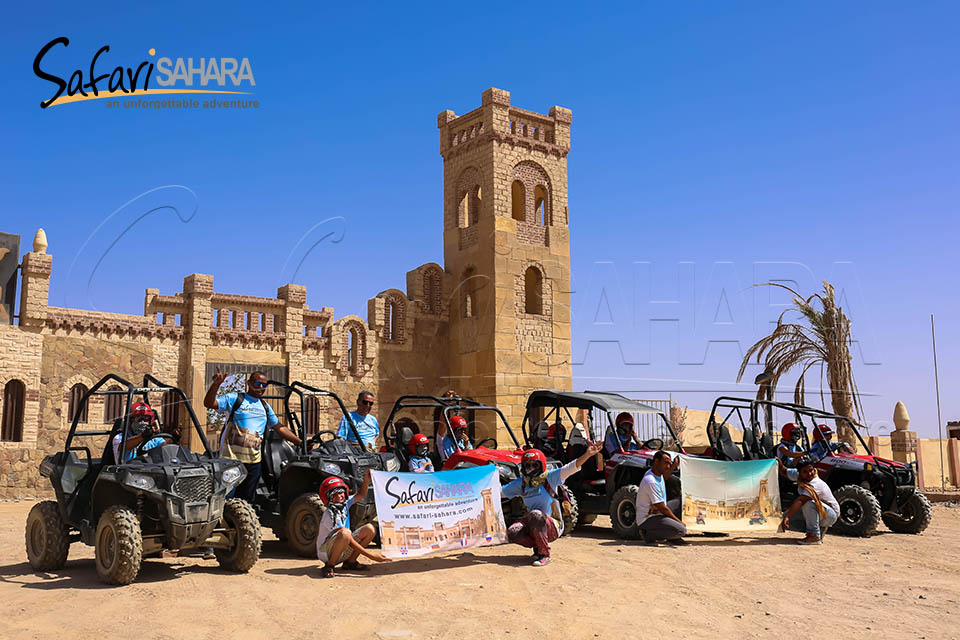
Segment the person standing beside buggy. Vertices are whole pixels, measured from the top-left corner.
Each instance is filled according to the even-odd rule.
[[[540,450],[532,449],[525,451],[521,459],[521,477],[501,487],[502,496],[508,498],[521,497],[528,512],[523,518],[509,526],[507,534],[509,542],[534,549],[534,566],[544,566],[552,560],[549,543],[557,539],[563,532],[563,516],[557,495],[566,489],[561,486],[567,478],[577,472],[581,465],[601,451],[602,443],[598,442],[589,445],[581,456],[562,467],[546,472],[546,458]]]
[[[246,477],[227,498],[238,497],[254,505],[257,485],[261,474],[261,444],[266,428],[271,427],[283,438],[296,446],[302,441],[287,428],[279,424],[279,420],[270,406],[262,397],[268,384],[267,378],[261,371],[248,375],[246,392],[242,393],[230,393],[217,397],[217,391],[227,376],[218,367],[204,399],[204,404],[206,408],[229,414],[220,437],[220,456],[243,462],[247,472]]]

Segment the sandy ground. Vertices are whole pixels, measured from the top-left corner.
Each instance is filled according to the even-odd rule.
[[[34,573],[25,560],[23,523],[32,503],[0,503],[0,638],[212,638],[261,636],[339,638],[613,638],[665,636],[686,638],[869,637],[881,632],[899,638],[959,638],[960,630],[960,509],[936,506],[932,526],[920,537],[884,533],[869,539],[829,537],[822,547],[795,546],[796,535],[762,534],[754,538],[709,538],[694,534],[688,547],[645,547],[616,540],[604,520],[553,545],[554,563],[544,568],[531,567],[528,551],[509,545],[379,565],[366,575],[341,575],[332,580],[320,579],[317,563],[293,558],[267,531],[260,561],[246,576],[222,572],[214,561],[175,558],[146,560],[135,584],[120,588],[103,587],[96,579],[92,548],[75,543],[65,569],[52,573]]]

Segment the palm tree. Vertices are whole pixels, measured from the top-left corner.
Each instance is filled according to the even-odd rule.
[[[751,359],[759,363],[763,360],[768,375],[767,383],[773,390],[780,378],[795,368],[801,369],[794,390],[794,403],[804,404],[805,376],[808,370],[819,365],[822,380],[825,372],[831,395],[833,412],[854,420],[854,411],[861,422],[863,413],[851,365],[850,347],[852,343],[850,320],[836,304],[833,284],[823,281],[823,292],[804,298],[796,291],[782,284],[768,282],[758,286],[776,286],[793,294],[793,304],[780,315],[773,331],[750,347],[745,354],[739,370],[737,381],[741,380]],[[839,439],[855,446],[857,439],[847,424],[841,421],[837,426]],[[787,314],[799,314],[801,322],[785,322]],[[821,383],[821,404],[825,405]]]

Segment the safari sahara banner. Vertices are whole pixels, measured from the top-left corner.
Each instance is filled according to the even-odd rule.
[[[742,532],[775,531],[781,518],[777,464],[775,460],[740,461],[734,462],[710,460],[682,456],[680,466],[681,491],[683,495],[682,518],[688,530],[703,532]]]
[[[501,493],[497,468],[494,464],[469,468],[425,474],[373,471],[372,476],[383,554],[390,558],[413,557],[444,551],[506,543],[506,531],[501,506]]]

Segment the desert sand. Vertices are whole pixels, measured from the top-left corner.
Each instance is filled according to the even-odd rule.
[[[367,574],[340,574],[333,580],[320,579],[317,562],[295,558],[266,530],[261,560],[248,575],[221,572],[216,562],[192,558],[148,559],[134,585],[120,588],[103,586],[96,579],[92,547],[74,543],[66,567],[54,573],[34,573],[25,561],[24,522],[32,502],[0,503],[0,638],[244,638],[274,634],[279,638],[618,638],[636,637],[717,638],[877,637],[960,638],[960,509],[937,505],[931,527],[919,537],[885,532],[867,540],[829,536],[822,547],[803,547],[793,544],[798,534],[727,538],[692,535],[687,547],[648,547],[616,539],[605,518],[553,544],[554,563],[544,568],[531,567],[528,550],[506,545],[377,565]]]

